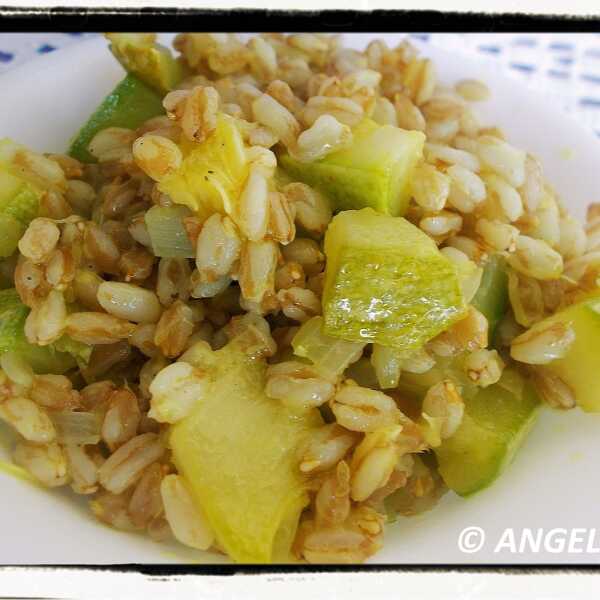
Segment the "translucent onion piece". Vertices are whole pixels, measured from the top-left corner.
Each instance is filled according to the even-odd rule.
[[[331,337],[322,333],[323,317],[317,316],[303,324],[292,341],[294,352],[297,356],[307,358],[312,361],[319,372],[326,377],[337,377],[352,363],[359,359],[366,344],[361,342],[352,342]]]
[[[154,206],[145,213],[145,220],[155,256],[167,257],[193,258],[195,254],[193,247],[184,227],[183,219],[193,213],[185,206],[174,206],[166,207]]]

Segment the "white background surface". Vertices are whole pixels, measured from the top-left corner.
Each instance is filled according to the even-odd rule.
[[[385,550],[375,558],[382,562],[450,563],[597,562],[597,556],[567,555],[533,556],[494,555],[490,548],[472,556],[460,555],[456,546],[457,535],[465,525],[483,526],[490,540],[497,539],[504,527],[600,527],[598,505],[600,482],[597,461],[600,450],[600,416],[584,415],[577,411],[561,414],[546,412],[507,472],[492,488],[467,501],[448,495],[434,512],[393,525],[387,537]],[[119,598],[197,597],[208,598],[278,598],[342,597],[381,598],[395,596],[427,599],[464,598],[594,598],[596,581],[589,576],[540,575],[510,578],[500,574],[394,574],[388,573],[267,576],[248,578],[149,578],[136,574],[100,574],[44,571],[24,576],[21,571],[2,572],[0,594],[14,596],[26,593],[36,597]],[[113,531],[96,523],[82,507],[75,506],[65,493],[48,493],[1,474],[0,564],[64,563],[177,562],[191,558],[184,550],[163,549],[142,537]],[[76,61],[69,52],[51,54],[0,79],[0,130],[40,150],[61,149],[97,103],[122,74],[100,42],[92,42]],[[562,116],[544,96],[535,96],[495,74],[488,64],[460,59],[431,48],[427,49],[449,81],[468,75],[485,79],[494,92],[494,100],[480,110],[488,122],[502,125],[515,143],[539,155],[550,178],[574,210],[582,215],[584,204],[600,197],[600,180],[598,176],[598,140]],[[365,38],[353,40],[359,45]]]
[[[279,573],[261,575],[211,576],[194,575],[148,576],[138,573],[123,573],[38,569],[28,574],[21,571],[8,569],[0,573],[3,596],[21,598],[27,595],[36,600],[51,598],[70,598],[80,600],[170,600],[174,599],[191,600],[315,600],[485,600],[596,600],[599,592],[599,580],[589,573],[577,575],[557,572],[509,576],[501,572],[450,573],[438,572],[408,573],[397,572]]]
[[[488,62],[490,69],[498,70],[507,76],[543,94],[545,103],[553,104],[573,114],[580,122],[600,135],[600,33],[592,34],[541,33],[535,34],[522,33],[484,34],[434,33],[430,34],[413,34],[409,37],[454,54],[465,54]],[[78,53],[78,45],[81,41],[101,34],[87,33],[74,34],[60,33],[0,33],[0,74],[25,63],[51,48],[68,47],[75,57]]]

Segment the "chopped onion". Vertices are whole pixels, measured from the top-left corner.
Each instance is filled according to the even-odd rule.
[[[325,377],[338,377],[352,363],[359,359],[366,344],[361,342],[352,342],[327,336],[322,331],[323,317],[317,316],[304,323],[296,334],[292,342],[294,353],[298,356],[307,358],[313,362],[317,370]]]
[[[79,445],[96,444],[100,441],[102,420],[101,415],[90,412],[82,412],[62,411],[60,412],[49,412],[51,419],[56,429],[58,441],[67,444]]]
[[[192,258],[196,255],[183,223],[184,218],[193,214],[187,207],[178,205],[167,207],[154,206],[145,213],[145,220],[155,256],[164,257]]]

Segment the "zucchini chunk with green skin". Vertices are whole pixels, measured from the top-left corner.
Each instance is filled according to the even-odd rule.
[[[420,402],[425,396],[429,388],[443,380],[448,380],[452,381],[459,391],[463,399],[469,398],[478,392],[479,389],[467,375],[463,365],[466,355],[464,353],[454,357],[436,357],[435,365],[430,369],[424,373],[410,373],[403,370],[397,390],[404,396]]]
[[[393,217],[379,214],[368,207],[359,211],[344,211],[335,216],[328,228],[325,238],[325,252],[327,260],[323,298],[324,334],[352,341],[372,342],[396,348],[405,356],[419,349],[428,341],[464,316],[466,309],[455,268],[426,234],[401,217]]]
[[[329,197],[334,210],[359,209],[366,207],[371,207],[382,213],[395,216],[405,214],[410,197],[410,182],[415,166],[421,157],[425,136],[421,132],[404,130],[390,125],[381,126],[370,120],[366,119],[354,128],[352,145],[348,148],[333,152],[322,159],[312,162],[301,162],[286,154],[279,156],[279,162],[285,171],[293,178],[315,187]]]
[[[25,231],[30,221],[38,215],[40,200],[43,192],[31,182],[24,179],[12,171],[7,164],[0,161],[0,257],[10,256],[16,250],[18,242]],[[14,144],[8,140],[1,140],[0,145]]]
[[[522,384],[519,389],[508,390],[501,386],[504,379],[513,378],[515,372],[507,369],[499,383],[481,389],[473,396],[465,400],[465,410],[462,423],[455,433],[434,450],[438,461],[439,472],[447,486],[461,496],[467,496],[488,486],[503,472],[512,461],[518,449],[535,422],[540,404],[532,386],[519,378]]]
[[[489,340],[493,339],[495,328],[504,316],[509,307],[508,290],[508,278],[504,259],[498,255],[492,255],[485,265],[481,282],[477,292],[472,301],[472,305],[480,311],[488,320],[488,324]]]
[[[150,118],[163,114],[162,98],[160,94],[136,77],[130,74],[122,80],[104,100],[74,137],[69,149],[69,155],[85,163],[92,163],[97,161],[89,152],[87,148],[91,140],[100,130],[110,127],[120,127],[134,129]]]
[[[73,340],[67,336],[63,336],[53,344],[46,346],[37,346],[28,342],[24,333],[24,324],[30,309],[22,303],[17,292],[14,288],[0,290],[0,354],[11,351],[21,355],[36,373],[46,373],[61,374],[77,365],[76,360],[85,363],[89,360],[92,347]]]
[[[575,333],[575,338],[564,357],[546,364],[543,368],[558,376],[574,393],[577,405],[587,412],[600,412],[600,389],[597,378],[600,371],[600,354],[598,350],[600,342],[600,291],[588,297],[552,316],[541,323],[570,323]]]
[[[264,391],[266,360],[249,357],[235,339],[222,349],[214,352],[201,343],[187,352],[183,359],[208,373],[211,380],[206,394],[199,399],[193,412],[170,428],[169,442],[178,471],[187,481],[196,501],[206,516],[219,543],[232,559],[238,562],[261,563],[290,560],[290,550],[301,512],[308,502],[307,485],[298,467],[297,449],[314,427],[323,423],[316,408],[301,416],[291,412],[281,403],[267,397]]]
[[[24,230],[19,222],[13,217],[4,213],[0,212],[0,257],[4,258],[12,255],[16,249],[19,241],[23,234]]]
[[[184,73],[184,66],[173,57],[169,48],[155,42],[156,34],[116,33],[110,33],[105,35],[111,43],[109,48],[115,57],[125,69],[129,73],[134,75],[154,89],[164,94],[176,87],[183,77]]]

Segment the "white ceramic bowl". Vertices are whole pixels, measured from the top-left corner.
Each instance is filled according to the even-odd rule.
[[[562,413],[545,410],[507,472],[489,488],[466,501],[448,492],[435,510],[417,517],[403,519],[387,528],[385,547],[372,561],[386,563],[597,563],[599,554],[539,552],[494,552],[495,546],[508,526],[518,535],[523,529],[588,528],[597,526],[600,477],[596,459],[600,454],[600,415],[589,415],[576,410]],[[1,497],[0,526],[0,564],[43,564],[207,562],[223,561],[222,557],[188,550],[176,544],[159,545],[140,535],[118,532],[96,522],[81,500],[64,490],[46,491],[0,472]],[[484,80],[492,90],[492,99],[478,107],[483,123],[500,125],[514,144],[534,153],[541,161],[549,179],[573,213],[582,218],[587,204],[600,198],[600,178],[598,164],[600,145],[597,137],[539,96],[494,71],[494,63],[446,53],[431,46],[423,46],[423,52],[433,58],[442,81],[449,84],[466,77]],[[41,57],[0,77],[0,136],[11,137],[39,151],[64,151],[72,134],[77,130],[101,100],[124,74],[107,50],[105,41],[97,38]],[[462,554],[456,545],[460,531],[469,526],[478,526],[486,532],[486,543],[478,553]],[[373,36],[365,34],[347,34],[345,43],[361,49]],[[390,44],[397,43],[401,35],[384,35]]]

